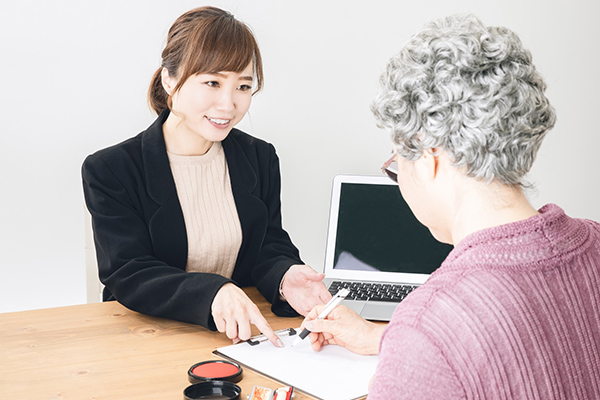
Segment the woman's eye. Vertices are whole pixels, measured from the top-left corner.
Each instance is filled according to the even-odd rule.
[[[219,85],[219,83],[215,81],[209,81],[205,82],[206,85],[210,87],[218,87]]]
[[[244,91],[248,91],[252,89],[252,86],[248,85],[241,85],[237,88],[240,90],[246,92]]]

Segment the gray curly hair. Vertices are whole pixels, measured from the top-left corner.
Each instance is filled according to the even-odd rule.
[[[509,185],[524,185],[523,178],[530,169],[543,139],[556,120],[555,111],[544,94],[546,84],[532,63],[531,53],[523,47],[518,36],[505,27],[487,27],[474,15],[457,15],[430,23],[424,30],[412,37],[402,50],[390,60],[381,79],[381,88],[371,107],[379,127],[390,130],[399,155],[414,162],[426,149],[441,148],[447,152],[457,167],[465,167],[468,175],[488,182],[496,179]]]

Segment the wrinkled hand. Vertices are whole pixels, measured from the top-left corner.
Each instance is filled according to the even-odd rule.
[[[357,354],[368,355],[378,354],[381,337],[386,326],[385,324],[376,324],[368,321],[359,316],[356,312],[343,305],[338,306],[324,319],[316,319],[319,314],[325,307],[325,305],[319,305],[310,312],[302,324],[302,328],[306,328],[311,331],[309,337],[314,351],[319,351],[323,346],[333,344],[345,347]]]
[[[231,283],[227,283],[221,287],[215,296],[211,308],[212,315],[219,332],[226,333],[227,337],[233,340],[234,344],[251,337],[251,329],[250,324],[255,325],[276,347],[283,347],[283,343],[274,332],[269,324],[263,316],[258,308],[240,288]]]
[[[327,303],[332,297],[322,281],[325,275],[316,272],[310,267],[306,265],[292,265],[283,277],[282,292],[287,302],[300,314],[305,316],[310,312],[312,308],[319,304]]]

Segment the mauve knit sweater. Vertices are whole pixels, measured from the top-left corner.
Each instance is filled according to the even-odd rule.
[[[570,218],[558,206],[550,204],[543,207],[538,215],[525,220],[480,231],[470,235],[458,244],[441,266],[424,285],[409,295],[398,307],[382,338],[378,367],[369,392],[368,400],[416,399],[600,399],[600,223]]]

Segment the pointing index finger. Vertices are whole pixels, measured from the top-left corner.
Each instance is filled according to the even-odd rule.
[[[265,336],[274,346],[279,347],[284,347],[283,343],[279,337],[275,333],[269,324],[264,318],[261,314],[260,316],[253,324],[260,330],[261,334]]]

